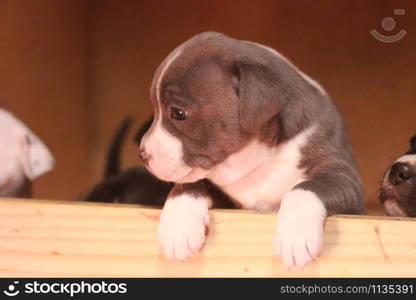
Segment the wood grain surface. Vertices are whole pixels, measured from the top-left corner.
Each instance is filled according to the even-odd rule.
[[[200,255],[183,262],[165,260],[159,249],[155,233],[157,226],[160,210],[129,205],[112,205],[17,199],[0,199],[0,276],[5,277],[207,277],[392,277],[416,277],[416,223],[413,219],[405,218],[335,216],[328,218],[325,229],[324,248],[321,258],[302,270],[286,270],[280,260],[272,256],[272,238],[275,228],[276,218],[274,213],[262,214],[248,211],[230,210],[215,210],[211,212],[211,225],[206,245]]]

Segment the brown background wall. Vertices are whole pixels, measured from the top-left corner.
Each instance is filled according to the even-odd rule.
[[[387,165],[407,148],[407,139],[415,133],[416,93],[415,75],[416,59],[416,2],[412,1],[303,0],[293,1],[166,1],[113,1],[43,0],[23,1],[1,0],[0,6],[0,105],[13,111],[39,134],[51,148],[58,161],[56,170],[38,180],[35,186],[35,196],[45,198],[73,199],[100,178],[108,143],[119,122],[127,115],[135,116],[137,127],[151,112],[148,91],[154,70],[167,54],[180,43],[199,32],[210,30],[220,31],[236,38],[256,41],[274,47],[294,62],[298,67],[321,83],[329,92],[341,111],[349,128],[354,150],[366,188],[368,201],[375,203],[379,181]],[[394,17],[398,23],[394,33],[401,29],[408,30],[407,36],[397,43],[387,44],[375,40],[368,33],[374,28],[382,32],[381,21],[386,16]],[[124,166],[139,165],[131,134],[123,156]],[[406,9],[405,16],[393,16],[394,8]]]

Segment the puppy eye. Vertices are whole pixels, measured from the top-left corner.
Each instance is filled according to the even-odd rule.
[[[176,107],[172,107],[171,110],[171,117],[177,120],[181,121],[186,120],[188,116],[188,112],[182,109]]]

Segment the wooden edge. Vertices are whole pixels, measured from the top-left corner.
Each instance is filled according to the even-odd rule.
[[[152,209],[160,210],[162,208],[159,206],[154,206],[134,204],[106,203],[91,202],[79,201],[58,200],[36,199],[14,198],[0,198],[0,204],[10,202],[24,201],[26,204],[30,203],[34,204],[51,205],[64,205],[79,206],[104,207],[127,208]],[[395,217],[375,215],[356,215],[339,214],[328,217],[329,219],[338,218],[348,219],[377,220],[402,221],[416,221],[416,218],[406,217]],[[238,209],[212,209],[211,212],[217,212],[235,214],[246,214],[269,215],[275,215],[275,212],[265,211],[246,210]]]

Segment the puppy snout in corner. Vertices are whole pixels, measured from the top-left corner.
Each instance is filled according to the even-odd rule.
[[[410,140],[410,149],[403,155],[398,158],[387,170],[381,185],[379,197],[380,202],[383,204],[387,215],[392,216],[399,216],[416,217],[416,136],[413,136]]]
[[[414,176],[415,172],[414,168],[410,165],[406,163],[399,162],[394,164],[393,164],[390,171],[388,180],[392,185],[396,186],[410,179]]]

